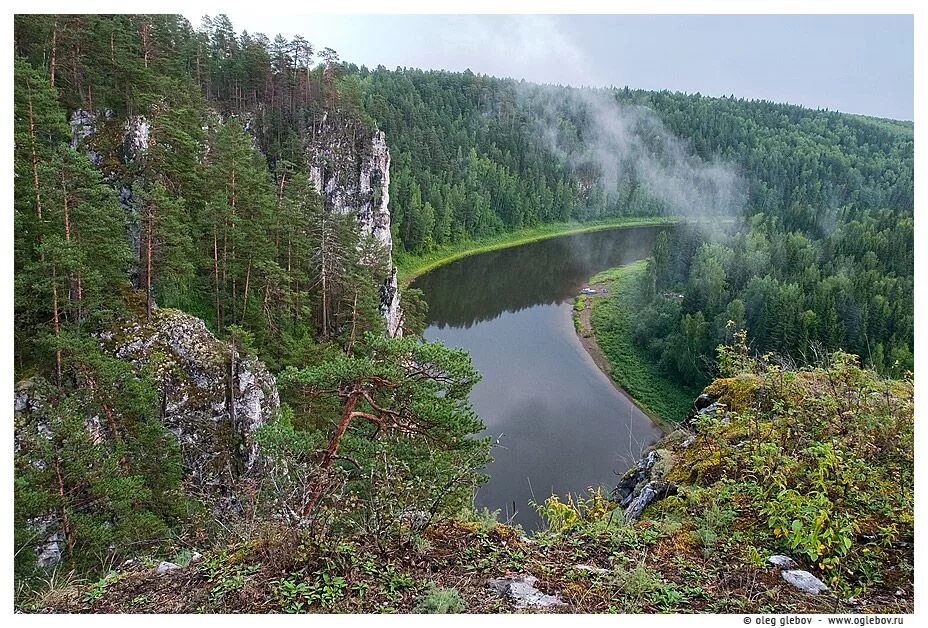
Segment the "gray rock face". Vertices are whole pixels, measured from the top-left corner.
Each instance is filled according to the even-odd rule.
[[[625,473],[615,489],[616,494],[619,499],[620,503],[623,507],[627,506],[631,502],[635,495],[646,483],[650,477],[650,471],[658,459],[658,455],[657,451],[651,451],[644,456],[630,469]]]
[[[64,540],[62,532],[56,532],[45,540],[43,544],[38,550],[38,565],[43,568],[47,569],[52,567],[60,561],[61,555],[61,549],[60,544]]]
[[[279,412],[279,399],[275,379],[256,357],[242,355],[227,343],[216,339],[201,320],[176,310],[156,309],[150,322],[126,322],[121,329],[103,335],[100,342],[105,350],[141,369],[147,366],[161,394],[161,420],[166,428],[177,437],[183,459],[186,488],[220,510],[235,506],[235,479],[259,473],[260,460],[255,439],[256,431]],[[14,404],[16,426],[30,424],[40,437],[54,438],[45,419],[46,395],[26,380],[17,385]],[[35,531],[35,550],[38,564],[47,569],[60,561],[64,538],[57,514],[29,520],[29,527]],[[104,420],[88,413],[83,424],[92,440],[100,442],[112,437]],[[20,447],[18,426],[13,445]],[[40,468],[38,460],[31,464]]]
[[[828,587],[820,580],[808,571],[795,569],[781,571],[781,577],[787,582],[798,589],[811,594],[819,594],[828,591]]]
[[[518,576],[493,579],[488,582],[488,587],[500,595],[508,598],[516,608],[524,609],[531,608],[543,608],[564,606],[564,604],[557,596],[547,595],[534,587],[537,578],[526,573]]]
[[[414,531],[421,531],[428,525],[432,517],[428,511],[418,510],[404,511],[399,516],[400,521]]]
[[[676,486],[672,483],[664,480],[666,473],[672,466],[673,462],[670,452],[665,449],[656,449],[648,452],[637,462],[635,466],[628,470],[618,484],[614,492],[621,506],[626,508],[625,513],[625,521],[633,521],[639,518],[647,506],[654,502],[676,493]]]
[[[107,338],[104,345],[115,356],[129,361],[138,368],[157,362],[153,376],[162,394],[162,420],[166,428],[177,436],[182,451],[187,479],[199,488],[225,490],[228,479],[250,474],[258,461],[254,432],[279,412],[279,397],[274,378],[258,358],[242,355],[227,343],[216,339],[201,320],[177,310],[158,309],[153,314],[151,323],[132,322]]]
[[[58,517],[53,515],[30,519],[27,523],[29,528],[34,531],[37,541],[34,550],[38,566],[45,569],[50,569],[59,563],[62,555],[62,544],[65,539],[60,527]]]
[[[115,153],[122,164],[128,164],[138,159],[148,149],[151,139],[151,123],[143,116],[134,116],[120,122],[114,119],[111,112],[100,112],[84,110],[75,110],[70,117],[71,139],[71,148],[82,149],[92,162],[102,169],[104,158],[94,148],[95,136],[108,126],[119,125],[115,131],[121,137],[121,142]],[[133,253],[133,260],[140,259],[141,238],[140,213],[130,184],[120,178],[118,172],[103,170],[103,177],[116,188],[121,205],[126,213],[126,235]],[[135,287],[139,287],[139,271],[137,261],[133,261],[133,265],[130,270],[130,277]]]
[[[715,403],[716,399],[707,393],[703,393],[698,396],[694,402],[694,406],[697,411],[702,410],[706,408]]]
[[[77,110],[72,113],[69,123],[71,131],[71,148],[76,149],[82,148],[93,162],[99,166],[101,162],[101,157],[93,148],[92,139],[104,126],[117,124],[110,111],[103,112],[83,110]],[[136,115],[119,122],[122,142],[118,150],[120,159],[125,163],[136,159],[149,147],[150,141],[151,123],[143,116]],[[114,173],[104,173],[105,177]]]
[[[771,555],[767,560],[768,563],[782,570],[787,570],[796,569],[799,565],[791,558],[784,555]]]
[[[633,500],[626,509],[625,516],[626,521],[634,521],[639,519],[645,508],[654,502],[676,493],[676,487],[671,483],[661,480],[649,482]]]
[[[388,333],[392,336],[401,335],[402,319],[395,268],[392,263],[392,240],[389,204],[390,154],[384,133],[349,120],[347,116],[336,111],[331,115],[326,113],[305,132],[309,179],[323,199],[327,210],[356,216],[361,237],[370,236],[379,242],[385,252],[391,270],[379,288],[381,313],[386,321]]]

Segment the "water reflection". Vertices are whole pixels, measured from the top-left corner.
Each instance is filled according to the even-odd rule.
[[[519,511],[514,520],[529,529],[538,526],[538,518],[528,505],[530,500],[542,501],[552,493],[580,492],[592,484],[612,488],[617,476],[636,460],[642,448],[659,438],[659,430],[603,376],[575,337],[571,315],[572,302],[582,283],[598,271],[646,257],[660,228],[650,227],[605,231],[561,237],[466,258],[432,271],[415,282],[428,301],[430,322],[425,338],[469,350],[476,366],[484,377],[471,394],[474,407],[487,425],[487,433],[500,438],[501,447],[494,450],[494,460],[487,469],[491,479],[477,494],[477,504],[510,513]]]
[[[439,268],[418,279],[415,286],[423,290],[429,303],[430,323],[442,327],[447,325],[469,327],[475,323],[492,319],[504,312],[515,312],[535,305],[560,303],[575,296],[581,284],[596,272],[640,259],[649,253],[658,228],[643,227],[628,229],[597,232],[560,237],[465,258]]]

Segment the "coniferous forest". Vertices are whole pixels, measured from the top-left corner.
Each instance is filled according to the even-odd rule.
[[[240,31],[222,14],[195,24],[173,15],[18,15],[14,31],[14,220],[15,554],[18,607],[23,610],[456,612],[506,610],[467,588],[463,574],[497,575],[530,567],[575,610],[756,612],[756,577],[725,580],[718,595],[700,576],[688,587],[685,564],[654,576],[646,556],[695,553],[715,579],[724,539],[755,552],[791,552],[845,598],[856,596],[883,613],[911,609],[911,380],[914,367],[914,124],[764,101],[673,92],[538,85],[474,73],[358,66],[317,42]],[[492,447],[467,396],[481,377],[465,351],[422,341],[428,310],[419,290],[396,281],[395,257],[410,260],[527,229],[657,217],[680,220],[658,237],[634,290],[630,342],[664,380],[706,389],[732,411],[723,424],[698,415],[694,450],[667,443],[678,466],[665,477],[681,488],[652,511],[651,527],[612,527],[610,498],[599,493],[567,502],[538,499],[547,525],[541,559],[517,531],[472,506]],[[570,590],[573,564],[599,561],[596,544],[643,559],[594,578],[591,598]],[[176,606],[181,583],[123,573],[157,567],[163,562],[192,574],[195,606]],[[824,602],[772,597],[772,608],[801,612],[823,610]],[[737,558],[743,569],[762,571],[765,556]],[[389,322],[395,289],[402,309],[397,330]],[[243,581],[262,592],[246,602]],[[815,490],[796,489],[816,476]]]

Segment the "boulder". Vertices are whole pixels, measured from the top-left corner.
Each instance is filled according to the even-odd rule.
[[[820,580],[808,571],[796,569],[789,569],[781,572],[781,577],[787,582],[798,589],[811,594],[819,594],[828,591],[828,587]]]
[[[647,506],[668,496],[676,494],[677,490],[675,484],[661,480],[656,480],[648,483],[632,501],[625,510],[625,520],[628,522],[638,520]]]
[[[535,588],[537,578],[527,573],[516,576],[493,579],[488,582],[488,587],[498,594],[509,599],[516,608],[524,609],[529,608],[541,608],[558,607],[566,605],[556,596],[548,595]]]
[[[782,570],[789,570],[798,568],[798,564],[790,557],[783,555],[771,555],[767,560],[768,563]]]
[[[180,568],[177,564],[166,561],[161,561],[156,569],[156,575],[160,575]]]
[[[711,405],[716,402],[716,398],[706,393],[703,393],[698,396],[694,402],[694,406],[697,411],[705,409]]]

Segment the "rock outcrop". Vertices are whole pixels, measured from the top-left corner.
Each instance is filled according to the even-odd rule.
[[[772,555],[768,557],[767,562],[776,568],[781,570],[780,576],[783,580],[799,590],[812,594],[818,594],[823,593],[829,590],[828,586],[810,572],[800,569],[798,564],[791,557],[784,555]]]
[[[791,570],[785,570],[781,572],[781,578],[796,588],[804,592],[812,594],[820,594],[828,591],[828,587],[819,579],[809,572],[804,570],[795,569]]]
[[[388,333],[392,336],[401,335],[402,317],[396,271],[392,261],[392,239],[389,204],[390,154],[384,133],[352,120],[350,115],[337,111],[325,114],[306,133],[306,153],[310,180],[323,199],[327,210],[355,216],[358,222],[360,235],[373,237],[379,242],[385,252],[390,270],[379,288],[381,313],[385,319]]]
[[[95,166],[100,169],[105,180],[116,188],[121,205],[126,213],[126,235],[135,261],[140,260],[141,240],[140,212],[131,184],[123,175],[128,165],[137,160],[148,147],[151,139],[151,123],[143,116],[133,116],[123,120],[116,120],[110,112],[101,113],[85,110],[76,110],[70,115],[71,148],[83,150]],[[135,287],[139,287],[139,271],[136,261],[130,270],[130,277]],[[100,142],[110,147],[115,145],[116,149],[97,150]]]
[[[216,339],[201,320],[177,310],[159,309],[154,311],[151,322],[132,322],[104,336],[104,345],[115,356],[129,361],[138,368],[148,366],[162,395],[162,420],[166,428],[177,436],[182,452],[187,481],[205,492],[226,492],[229,479],[251,474],[259,460],[254,432],[279,412],[279,398],[274,377],[256,357],[244,355],[226,342]]]
[[[236,506],[236,480],[260,473],[260,461],[255,437],[258,429],[277,414],[280,404],[275,378],[255,356],[245,355],[227,342],[216,339],[201,320],[178,310],[154,309],[151,322],[131,321],[101,336],[101,344],[108,353],[132,364],[135,369],[152,377],[161,396],[160,421],[177,438],[183,460],[184,484],[189,493],[202,497],[218,511]],[[30,424],[39,437],[55,438],[47,420],[48,402],[44,390],[28,379],[17,385],[14,396],[14,418],[17,426]],[[35,534],[35,549],[38,566],[52,568],[61,559],[63,536],[58,514],[50,514],[29,520],[28,524]],[[88,411],[83,426],[95,443],[113,438],[99,416]],[[20,434],[18,427],[13,441],[20,451]],[[30,464],[43,469],[44,462],[38,458]]]
[[[565,604],[556,596],[546,594],[536,588],[537,578],[527,573],[516,576],[492,579],[488,583],[488,587],[496,593],[509,599],[515,608],[522,609],[559,607]]]
[[[676,485],[663,479],[672,465],[672,455],[667,449],[656,449],[646,452],[636,465],[626,472],[616,487],[614,493],[621,506],[625,508],[625,519],[630,522],[639,519],[646,507],[654,502],[676,493]]]
[[[390,154],[384,133],[356,120],[352,114],[335,109],[331,114],[327,113],[303,131],[308,167],[308,176],[323,199],[326,209],[356,216],[361,237],[374,237],[384,250],[389,271],[379,287],[380,311],[385,320],[388,333],[392,336],[401,335],[402,315],[396,270],[392,262],[392,240],[389,204]],[[82,148],[118,192],[120,201],[127,213],[128,237],[135,259],[139,259],[141,245],[139,219],[131,182],[120,180],[120,171],[137,159],[149,147],[151,126],[145,116],[134,116],[120,121],[110,114],[77,109],[72,113],[70,121],[72,148]],[[100,140],[117,147],[104,153],[95,148]],[[138,288],[138,269],[132,269],[132,279]],[[247,115],[244,120],[246,130],[250,130],[250,119]]]

